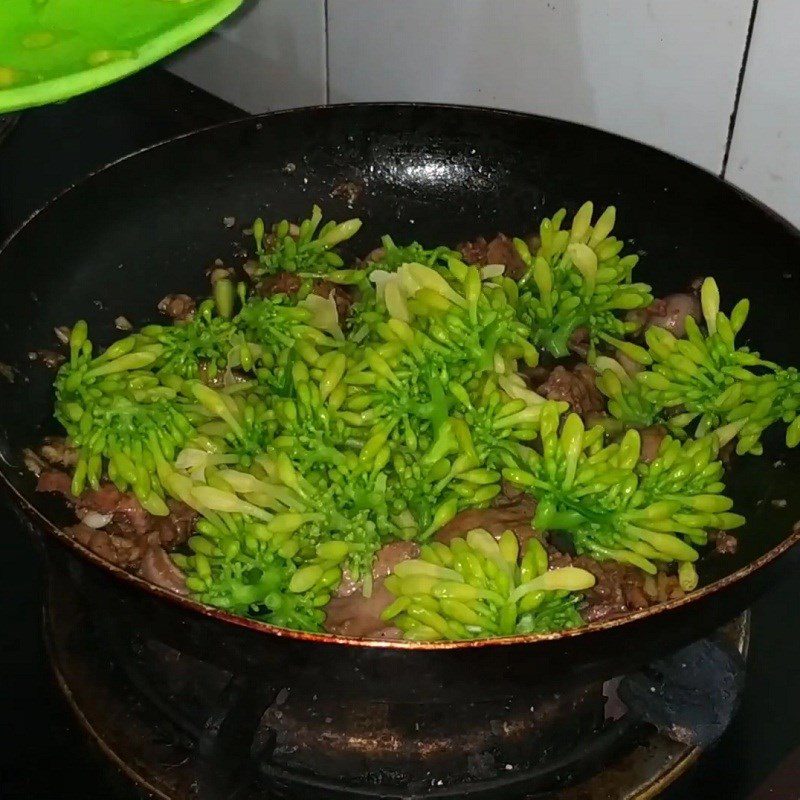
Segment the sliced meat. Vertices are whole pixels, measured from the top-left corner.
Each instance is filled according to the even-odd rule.
[[[349,287],[343,286],[321,278],[312,284],[312,292],[322,297],[328,298],[333,294],[340,322],[345,322],[355,301],[355,297]],[[269,296],[277,294],[284,294],[291,295],[295,294],[301,289],[302,279],[294,273],[282,272],[274,276],[267,277],[259,284],[258,291],[261,296]]]
[[[699,322],[701,318],[701,304],[698,296],[693,293],[675,293],[655,300],[648,308],[630,311],[626,318],[635,321],[641,325],[643,330],[653,326],[664,328],[678,338],[685,336],[685,320],[689,315]]]
[[[152,516],[149,522],[151,526],[150,530],[156,534],[159,545],[170,552],[186,542],[194,532],[198,515],[191,507],[179,501],[172,499],[166,499],[169,513],[166,517]]]
[[[553,569],[572,566],[577,556],[565,550],[562,542],[558,545],[553,543],[553,534],[548,534],[548,541],[546,545],[549,567]],[[565,534],[565,539],[569,536]]]
[[[302,284],[302,280],[298,275],[288,272],[280,272],[273,276],[265,277],[258,286],[258,294],[263,297],[267,297],[278,294],[294,295],[300,290]]]
[[[195,302],[192,298],[185,294],[167,294],[158,304],[158,309],[160,313],[174,320],[181,321],[186,320],[192,317],[195,311]]]
[[[372,571],[373,579],[378,580],[386,577],[393,572],[395,567],[400,563],[418,557],[420,552],[420,548],[415,542],[403,541],[396,541],[383,546],[377,553],[373,564]]]
[[[661,425],[654,425],[640,430],[641,444],[640,461],[644,463],[651,463],[656,457],[662,442],[667,434],[666,428]]]
[[[176,566],[164,548],[158,545],[150,545],[145,552],[139,568],[140,575],[147,580],[156,585],[181,595],[188,594],[184,576],[180,569]]]
[[[76,512],[91,511],[101,514],[112,514],[114,522],[122,529],[129,529],[132,535],[142,535],[148,533],[153,527],[153,520],[158,519],[145,510],[135,496],[129,493],[120,492],[114,484],[104,484],[97,490],[88,490],[75,500]]]
[[[524,364],[520,364],[520,373],[523,377],[528,388],[538,392],[540,386],[545,383],[548,378],[555,367],[555,363],[541,362],[534,367],[530,367]]]
[[[336,305],[340,323],[343,323],[349,315],[352,306],[355,301],[354,297],[350,290],[346,287],[327,280],[316,280],[311,288],[313,293],[325,298],[329,298],[333,292],[334,301]]]
[[[602,395],[595,385],[596,373],[589,365],[580,363],[569,369],[560,365],[555,367],[543,384],[537,388],[538,393],[550,400],[566,401],[574,411],[582,417],[595,413],[604,411],[605,407]]]
[[[344,636],[360,638],[397,639],[402,638],[402,632],[394,626],[388,625],[379,618],[381,614],[395,598],[385,587],[384,580],[400,562],[418,557],[420,550],[415,542],[395,541],[384,546],[376,553],[372,570],[373,583],[371,595],[367,598],[362,594],[363,583],[354,581],[345,570],[344,574],[336,595],[325,608],[326,614],[325,628],[328,632]]]
[[[60,470],[51,470],[41,472],[37,484],[36,490],[42,492],[53,492],[61,494],[71,501],[75,499],[71,493],[71,476]]]
[[[684,593],[680,588],[677,577],[660,572],[655,580],[636,567],[611,561],[597,561],[587,556],[572,556],[559,550],[552,545],[547,545],[551,568],[574,566],[590,571],[596,578],[596,584],[586,591],[584,605],[580,612],[587,622],[615,619],[636,611],[648,608],[666,600],[682,597]]]
[[[665,329],[680,339],[685,335],[685,320],[689,315],[699,322],[701,316],[701,306],[699,298],[693,294],[683,293],[669,295],[656,301],[648,308],[648,327],[657,326]]]
[[[503,274],[517,281],[527,272],[527,266],[518,252],[512,239],[501,233],[487,243],[486,238],[480,237],[470,242],[460,243],[457,248],[465,262],[472,265],[503,264],[506,268]]]
[[[196,521],[196,513],[183,503],[169,499],[167,503],[170,513],[166,516],[156,516],[146,511],[134,495],[119,490],[113,484],[105,483],[97,490],[88,490],[76,499],[71,492],[71,476],[59,470],[47,470],[39,476],[37,491],[56,492],[62,495],[74,506],[78,518],[98,520],[107,515],[110,521],[100,531],[83,523],[66,529],[80,542],[111,562],[128,569],[137,568],[148,547],[155,545],[171,550],[186,542],[191,535]]]
[[[167,501],[169,512],[168,516],[156,516],[143,509],[136,496],[126,493],[122,493],[113,486],[103,485],[99,491],[83,493],[76,503],[76,514],[84,510],[113,514],[109,529],[133,539],[140,537],[147,537],[149,541],[155,542],[169,550],[174,549],[187,541],[193,531],[197,516],[193,510],[184,504],[171,499]]]
[[[471,530],[478,528],[484,529],[494,536],[499,537],[505,530],[511,530],[517,537],[522,550],[531,537],[541,538],[540,534],[531,525],[536,506],[535,501],[526,495],[522,500],[511,501],[486,509],[469,509],[459,513],[436,533],[436,539],[447,545],[453,538],[462,537]]]
[[[383,546],[376,554],[373,563],[372,572],[373,582],[383,579],[393,571],[395,566],[403,561],[415,558],[419,555],[419,547],[415,542],[396,541]],[[354,580],[346,568],[337,591],[337,597],[346,597],[361,592],[363,585],[361,580]]]
[[[362,586],[362,582],[353,578],[348,569],[344,568],[342,571],[342,577],[336,592],[336,597],[348,597],[354,594],[360,590]]]
[[[138,567],[149,545],[145,537],[130,538],[100,529],[95,529],[82,523],[64,528],[75,540],[105,560],[123,569],[134,570]]]
[[[486,264],[503,264],[505,268],[504,275],[518,281],[527,272],[527,266],[517,250],[512,239],[500,233],[488,244],[486,252]]]
[[[536,507],[536,501],[521,488],[507,481],[502,481],[501,486],[501,492],[495,498],[492,503],[492,507],[499,508],[524,504],[525,508],[520,511],[529,511],[531,517],[535,513]]]
[[[487,257],[488,243],[484,237],[479,237],[473,241],[461,243],[457,245],[457,250],[461,255],[465,263],[472,265],[484,265],[488,264]]]
[[[327,298],[333,295],[340,321],[344,322],[349,314],[355,299],[351,289],[324,279],[314,281],[311,292],[320,296]],[[296,274],[284,271],[272,276],[265,277],[258,285],[257,290],[261,296],[266,297],[278,294],[294,295],[298,293],[302,285],[302,278]]]
[[[573,564],[592,573],[596,579],[596,584],[586,592],[585,598],[586,606],[581,614],[587,622],[615,619],[637,610],[641,610],[657,603],[657,596],[651,599],[645,591],[645,573],[631,566],[616,563],[612,561],[600,562],[585,556],[579,556],[573,560]]]
[[[652,604],[645,591],[644,580],[640,581],[635,579],[624,583],[622,589],[626,607],[632,611],[647,609]]]
[[[402,632],[397,628],[382,621],[380,616],[396,597],[384,586],[384,579],[375,581],[370,598],[366,598],[359,592],[343,597],[332,598],[325,608],[326,618],[324,625],[325,630],[336,635],[358,638],[387,639],[402,639]]]

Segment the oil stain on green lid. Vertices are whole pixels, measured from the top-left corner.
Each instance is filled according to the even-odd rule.
[[[176,51],[207,32],[239,7],[244,0],[0,0],[0,113],[63,100],[122,78]]]

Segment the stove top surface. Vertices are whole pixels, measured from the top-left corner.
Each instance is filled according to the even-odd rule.
[[[47,661],[41,629],[42,582],[38,555],[10,512],[0,506],[0,525],[6,536],[6,553],[0,564],[0,712],[8,737],[0,758],[0,796],[9,800],[46,800],[79,797],[83,800],[136,800],[143,796],[90,744],[62,698]],[[25,113],[0,147],[0,240],[48,198],[94,167],[133,150],[184,131],[241,116],[240,111],[159,70],[152,69],[119,84],[61,105]],[[719,744],[700,758],[698,764],[661,796],[670,800],[723,797],[733,800],[787,800],[797,798],[800,772],[800,620],[794,613],[800,585],[800,575],[760,602],[754,609],[747,681],[739,714]]]

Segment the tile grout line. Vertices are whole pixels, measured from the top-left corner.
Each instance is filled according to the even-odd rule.
[[[735,92],[733,108],[730,117],[720,175],[721,178],[725,179],[730,154],[743,85],[758,8],[759,0],[754,0],[748,25],[745,44]]]
[[[324,24],[325,46],[325,105],[330,105],[330,52],[329,29],[329,0],[324,0]]]

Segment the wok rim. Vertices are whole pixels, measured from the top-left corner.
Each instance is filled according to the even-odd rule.
[[[31,525],[49,535],[85,560],[128,586],[160,600],[166,600],[184,611],[255,633],[302,642],[380,650],[422,651],[467,650],[562,641],[598,633],[649,619],[692,604],[714,595],[769,565],[800,542],[800,519],[794,523],[790,532],[780,543],[743,567],[684,596],[614,619],[592,622],[576,628],[545,634],[530,634],[469,640],[422,642],[358,638],[294,630],[238,615],[204,604],[158,586],[107,561],[76,541],[51,521],[12,484],[4,472],[0,472],[0,485],[10,501],[24,512]],[[353,102],[337,104],[320,104],[243,116],[184,132],[125,154],[90,171],[58,192],[23,220],[0,245],[0,265],[5,252],[18,235],[66,194],[80,187],[97,175],[150,151],[202,134],[246,124],[259,124],[283,116],[299,116],[310,112],[333,113],[343,109],[380,108],[385,110],[424,109],[478,113],[489,116],[539,120],[588,131],[667,158],[705,175],[779,224],[800,242],[800,230],[777,212],[742,189],[724,180],[710,170],[648,144],[595,127],[543,115],[476,105],[412,102]]]

